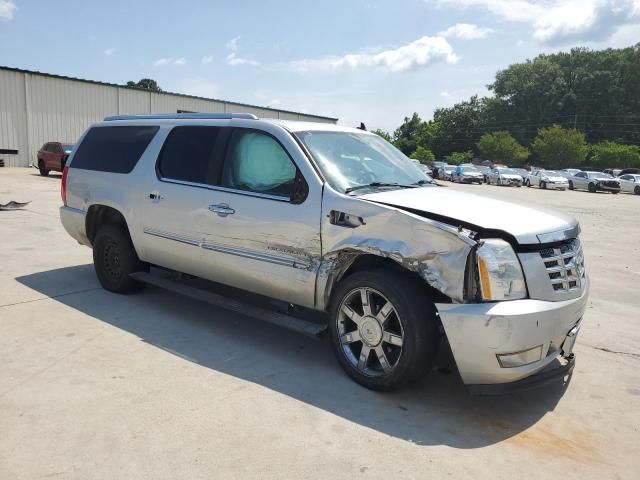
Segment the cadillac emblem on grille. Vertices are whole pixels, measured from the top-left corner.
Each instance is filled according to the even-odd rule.
[[[559,292],[568,292],[580,289],[582,288],[585,276],[584,258],[580,242],[577,238],[556,247],[542,249],[540,253],[554,291]]]

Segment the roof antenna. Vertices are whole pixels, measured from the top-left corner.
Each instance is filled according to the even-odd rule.
[[[359,127],[356,127],[359,129],[365,131],[367,131],[367,129],[364,123],[362,122],[361,122]]]

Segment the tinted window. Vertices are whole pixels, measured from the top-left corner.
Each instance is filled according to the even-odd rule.
[[[205,126],[181,126],[173,129],[166,140],[158,162],[158,171],[161,177],[165,178],[198,183],[207,183],[207,173],[209,166],[215,164],[216,156],[215,147],[221,128]]]
[[[77,168],[115,173],[128,173],[132,171],[144,151],[158,130],[158,126],[110,126],[108,127],[94,127],[88,132],[79,146],[73,159],[72,167]]]
[[[234,131],[226,155],[221,184],[226,187],[286,197],[290,197],[296,175],[296,167],[282,146],[271,136],[252,130],[245,130],[239,129]]]

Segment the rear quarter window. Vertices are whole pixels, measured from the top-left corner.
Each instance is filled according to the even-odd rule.
[[[90,129],[77,149],[71,166],[75,168],[113,173],[130,173],[149,144],[159,129],[159,126],[109,126],[107,127],[94,127]]]

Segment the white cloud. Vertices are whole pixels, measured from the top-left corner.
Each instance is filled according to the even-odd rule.
[[[6,21],[13,19],[15,12],[18,8],[12,0],[0,0],[0,19]]]
[[[214,98],[218,96],[219,92],[219,86],[207,78],[198,76],[198,77],[185,78],[178,82],[177,91],[187,94],[197,96],[209,98]]]
[[[456,63],[458,59],[451,46],[444,37],[434,37],[424,36],[415,41],[397,48],[384,50],[376,52],[358,53],[312,59],[307,59],[291,62],[292,67],[301,72],[317,69],[363,68],[379,67],[392,72],[398,72],[423,68],[437,62]]]
[[[556,44],[579,41],[597,41],[610,38],[623,25],[640,23],[640,0],[560,0],[556,1],[544,0],[436,0],[442,5],[447,5],[485,9],[505,21],[528,23],[532,26],[535,38],[543,43]]]
[[[248,65],[255,66],[259,65],[259,62],[248,58],[243,58],[237,54],[239,48],[238,43],[241,37],[237,36],[229,40],[226,44],[226,48],[231,52],[226,56],[226,61],[228,65],[233,66]]]
[[[231,52],[227,57],[227,64],[233,66],[246,65],[250,65],[255,66],[259,65],[259,62],[250,59],[239,57],[235,52]]]
[[[444,90],[440,92],[440,95],[443,97],[447,98],[451,96],[451,95],[448,90]]]
[[[449,38],[472,39],[484,39],[495,30],[488,28],[482,28],[474,24],[462,23],[458,23],[438,33],[438,35]]]
[[[115,48],[108,48],[103,51],[103,52],[105,56],[112,56],[115,52]]]
[[[174,66],[184,66],[187,62],[183,56],[179,58],[161,58],[153,62],[153,67]]]
[[[201,64],[209,64],[213,62],[213,56],[203,56],[201,59]]]

